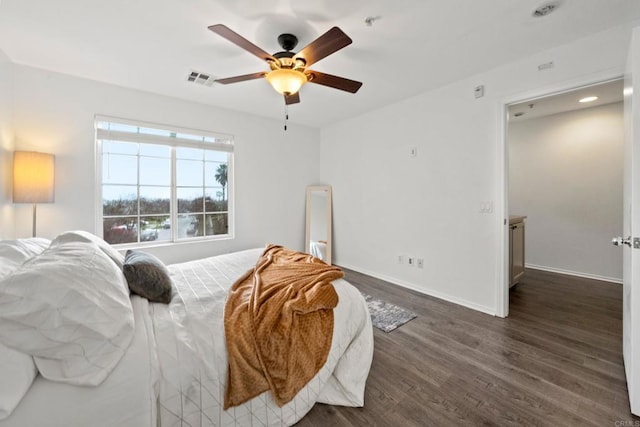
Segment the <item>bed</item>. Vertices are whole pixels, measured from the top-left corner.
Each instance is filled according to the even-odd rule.
[[[326,260],[327,245],[326,241],[313,241],[313,239],[310,243],[310,254],[321,260]]]
[[[31,380],[22,378],[22,396],[8,396],[15,406],[5,402],[7,391],[0,390],[0,407],[1,427],[30,425],[47,426],[206,426],[291,425],[297,422],[318,402],[334,405],[363,406],[364,387],[371,363],[373,350],[372,328],[367,306],[359,291],[343,279],[332,281],[339,302],[333,310],[334,324],[330,348],[326,361],[312,379],[286,404],[278,406],[269,390],[244,403],[226,410],[222,407],[227,379],[228,364],[223,317],[228,290],[235,281],[255,264],[263,249],[253,249],[167,266],[174,289],[170,304],[150,303],[147,299],[127,293],[128,302],[115,298],[113,304],[118,310],[130,307],[131,321],[122,316],[108,323],[108,341],[114,344],[108,355],[124,351],[114,366],[106,359],[86,364],[80,372],[67,366],[59,367],[46,354],[51,349],[30,348],[25,360],[34,360],[38,372]],[[60,266],[59,260],[49,264],[45,263],[53,247],[64,256],[100,258],[109,274],[121,274],[122,257],[97,237],[81,232],[67,232],[50,242],[43,239],[0,242],[0,344],[0,362],[3,353],[29,344],[17,342],[25,336],[25,332],[16,333],[9,308],[17,301],[15,295],[9,298],[11,281],[18,282],[25,269],[35,269],[40,277],[44,273],[35,266],[38,261],[54,269]],[[21,246],[19,255],[3,253],[7,246]],[[58,346],[54,349],[68,359],[78,345],[74,347],[63,351]],[[75,260],[66,264],[69,270],[88,263]],[[47,274],[46,287],[57,283],[54,274]],[[96,385],[84,385],[97,376],[104,376]],[[71,280],[68,271],[61,280],[66,287]],[[85,348],[80,365],[92,356]],[[103,312],[95,312],[90,318],[100,318]],[[30,295],[45,291],[22,290]],[[101,270],[92,265],[90,275]],[[31,280],[27,286],[43,286]],[[104,296],[99,296],[100,304],[107,304]],[[55,298],[44,296],[47,305]],[[38,335],[52,332],[38,330]]]

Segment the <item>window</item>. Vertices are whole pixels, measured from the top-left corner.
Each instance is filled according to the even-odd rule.
[[[98,221],[104,239],[111,244],[123,244],[155,241],[174,242],[195,239],[210,239],[232,237],[233,233],[233,170],[233,140],[231,136],[193,130],[169,128],[160,125],[142,124],[118,119],[96,118],[97,165],[99,214]]]

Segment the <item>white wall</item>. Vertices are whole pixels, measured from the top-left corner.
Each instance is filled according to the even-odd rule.
[[[293,125],[284,133],[282,123],[226,110],[23,66],[14,65],[14,124],[16,149],[48,152],[56,155],[56,203],[38,205],[38,236],[52,237],[64,230],[82,229],[94,232],[96,211],[94,162],[95,158],[94,115],[98,114],[231,134],[235,136],[235,165],[236,238],[232,240],[158,247],[150,250],[167,262],[174,262],[263,245],[270,242],[283,244],[301,250],[304,244],[305,186],[318,181],[319,130]],[[15,205],[17,237],[30,236],[30,205]],[[211,96],[215,96],[215,89],[203,88],[211,91]]]
[[[14,237],[13,213],[11,183],[12,185],[12,174],[13,138],[12,115],[13,87],[13,67],[4,53],[0,49],[0,239],[9,239]]]
[[[623,198],[623,146],[624,140],[623,103],[612,104],[510,123],[508,131],[509,157],[509,209],[512,214],[527,215],[525,261],[530,266],[620,282],[622,281],[622,250],[611,245],[611,237],[622,234]]]
[[[630,28],[624,27],[598,34],[458,82],[343,122],[321,129],[321,180],[333,186],[335,263],[371,274],[420,291],[490,313],[498,313],[497,289],[502,273],[501,247],[503,200],[501,175],[504,166],[498,161],[502,147],[499,136],[503,103],[530,98],[533,92],[544,87],[552,91],[623,73]],[[399,253],[425,258],[424,269],[397,264]],[[480,203],[493,200],[494,213],[480,213]],[[485,97],[474,100],[473,90],[476,85],[485,85]],[[555,68],[538,72],[538,65],[554,60]],[[428,78],[428,70],[416,71],[416,78]],[[410,157],[410,147],[418,147],[418,157]]]

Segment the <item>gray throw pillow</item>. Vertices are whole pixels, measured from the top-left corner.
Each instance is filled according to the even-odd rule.
[[[127,280],[130,291],[147,299],[152,302],[170,303],[172,295],[172,282],[169,276],[169,272],[165,265],[156,257],[148,253],[136,250],[128,250],[125,257],[123,268],[123,272]]]

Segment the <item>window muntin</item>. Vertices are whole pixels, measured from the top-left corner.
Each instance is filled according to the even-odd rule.
[[[233,149],[232,138],[228,136],[206,134],[200,135],[195,131],[186,130],[175,131],[134,124],[97,120],[96,125],[98,154],[101,170],[98,195],[100,205],[99,226],[105,240],[113,244],[126,244],[152,241],[165,242],[232,237],[232,171]]]

